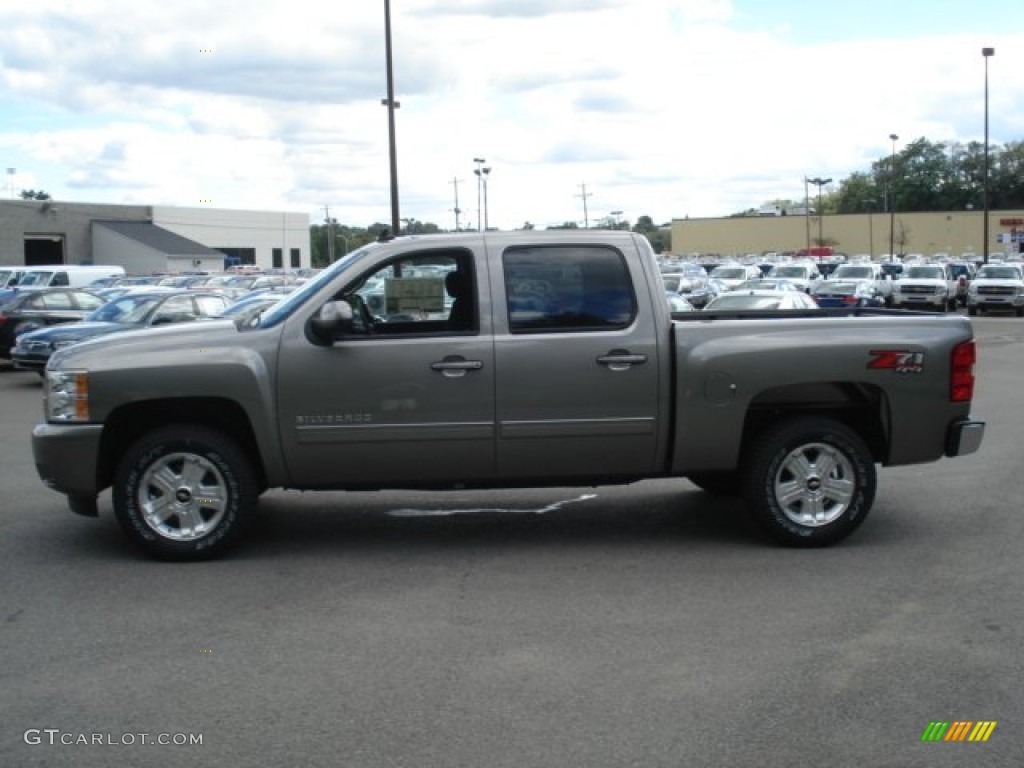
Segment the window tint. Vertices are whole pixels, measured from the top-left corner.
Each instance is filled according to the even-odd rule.
[[[555,246],[532,248],[512,248],[505,252],[503,259],[510,331],[515,333],[563,331],[567,330],[590,331],[624,328],[634,320],[636,303],[626,264],[618,251],[602,246]]]

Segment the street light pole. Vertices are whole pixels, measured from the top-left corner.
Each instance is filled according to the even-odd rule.
[[[482,231],[483,226],[482,221],[482,195],[484,172],[483,165],[486,161],[484,158],[476,157],[472,160],[477,166],[473,173],[477,176],[477,182],[478,202],[477,206],[478,220],[478,231]],[[489,172],[489,167],[485,172]]]
[[[461,210],[459,206],[458,191],[459,178],[454,177],[451,183],[453,184],[454,190],[454,206],[453,210],[455,215],[455,230],[456,232],[460,231],[460,216]]]
[[[890,219],[890,247],[889,251],[890,261],[895,261],[894,239],[895,225],[895,162],[896,154],[895,143],[899,137],[895,133],[888,135],[892,143],[892,149],[890,165],[889,199]]]
[[[397,156],[395,122],[395,110],[401,105],[394,99],[394,82],[392,58],[392,40],[391,31],[390,0],[385,0],[386,67],[387,89],[387,98],[380,102],[388,107],[391,206],[392,220],[392,231],[396,236],[400,230],[399,202],[397,169]]]
[[[818,190],[817,196],[818,202],[818,208],[817,212],[819,233],[818,242],[818,246],[823,246],[823,221],[822,198],[822,187],[832,182],[832,178],[823,179],[819,177],[815,177],[806,181],[817,186]]]
[[[987,264],[989,260],[989,96],[988,73],[988,59],[994,55],[994,47],[983,47],[982,52],[984,63],[984,158],[983,181],[983,235],[984,263]]]

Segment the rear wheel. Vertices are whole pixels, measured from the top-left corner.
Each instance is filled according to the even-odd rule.
[[[977,316],[978,314],[978,308],[973,306],[968,306],[968,315],[971,316]]]
[[[743,493],[748,508],[757,523],[776,540],[789,546],[810,547],[830,545],[848,536],[863,522],[873,503],[876,484],[875,466],[870,451],[860,436],[842,423],[829,418],[801,417],[784,423],[762,434],[745,458],[742,477]]]
[[[157,429],[136,441],[125,453],[115,474],[112,491],[115,515],[122,528],[143,551],[156,558],[181,561],[207,559],[221,554],[238,535],[248,515],[257,502],[258,492],[249,460],[235,442],[221,433],[199,425],[181,425]]]

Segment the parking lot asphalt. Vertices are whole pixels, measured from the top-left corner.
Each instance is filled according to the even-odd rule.
[[[137,555],[112,520],[108,493],[101,496],[99,520],[74,517],[58,495],[42,487],[32,465],[28,435],[41,413],[39,377],[0,365],[0,766],[317,766],[486,768],[668,766],[1018,766],[1024,763],[1024,578],[1021,458],[1024,321],[1007,316],[976,319],[980,358],[974,414],[990,423],[978,454],[928,465],[882,469],[874,511],[855,536],[835,548],[799,552],[765,544],[753,534],[736,503],[707,495],[685,481],[648,481],[625,487],[444,493],[267,493],[245,546],[222,561],[180,565],[152,562]],[[996,722],[985,742],[921,741],[932,722]]]

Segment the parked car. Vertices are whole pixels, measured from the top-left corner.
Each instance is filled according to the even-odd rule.
[[[768,276],[772,278],[785,279],[796,285],[799,290],[809,293],[813,283],[821,278],[818,268],[814,263],[791,262],[776,265],[770,272]]]
[[[8,359],[18,334],[46,326],[80,320],[91,312],[103,306],[104,300],[93,292],[73,289],[54,288],[36,290],[18,294],[0,306],[0,357]]]
[[[709,276],[722,282],[730,289],[749,279],[756,279],[761,277],[761,272],[759,268],[753,265],[733,264],[726,264],[715,267],[711,272]]]
[[[696,308],[685,299],[678,295],[668,294],[668,302],[672,313],[685,312],[691,312],[696,311]]]
[[[788,279],[759,278],[745,281],[732,290],[739,291],[756,291],[760,290],[777,291],[797,291],[802,289]]]
[[[900,279],[893,284],[890,299],[891,306],[895,308],[929,308],[941,311],[956,309],[956,281],[943,264],[912,264],[906,266]]]
[[[16,346],[9,352],[15,368],[43,372],[50,356],[56,349],[116,332],[138,330],[211,316],[226,309],[230,302],[226,297],[215,293],[204,293],[182,290],[176,291],[158,290],[150,292],[133,292],[116,299],[98,308],[81,321],[24,333],[18,336]]]
[[[90,284],[102,278],[124,275],[124,268],[120,266],[82,265],[44,265],[42,266],[24,266],[13,268],[12,274],[8,275],[6,287],[0,291],[0,302],[4,302],[21,292],[40,290],[46,288],[91,289]]]
[[[879,293],[874,280],[867,279],[857,280],[832,279],[818,283],[812,291],[812,296],[820,307],[875,307],[884,306],[884,299]]]
[[[758,291],[730,291],[717,297],[706,305],[704,311],[761,310],[797,310],[814,309],[818,306],[813,298],[801,291],[784,290],[780,291],[756,290]]]
[[[678,294],[685,299],[697,309],[705,307],[711,300],[720,295],[729,291],[729,288],[720,280],[713,278],[709,278],[700,283],[696,283],[692,285],[688,291],[682,291]]]
[[[974,316],[986,311],[997,310],[1012,311],[1019,317],[1024,316],[1024,272],[1018,264],[988,264],[979,268],[969,287],[967,300],[968,314]]]

